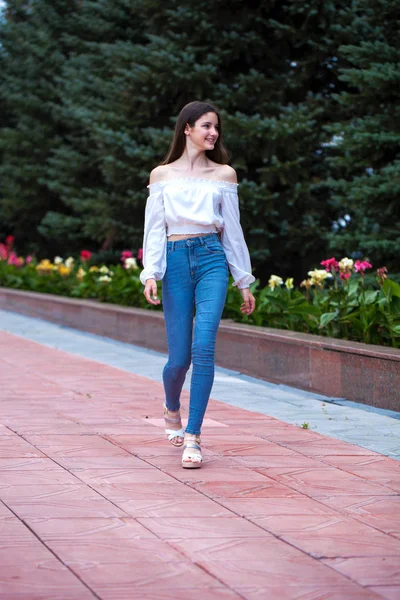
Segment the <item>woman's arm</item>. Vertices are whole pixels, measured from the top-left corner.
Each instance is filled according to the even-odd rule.
[[[155,180],[161,181],[157,166],[150,175],[149,196],[146,203],[143,248],[143,270],[140,275],[141,282],[145,285],[144,295],[149,303],[154,304],[159,304],[160,302],[157,297],[157,287],[156,280],[161,280],[165,274],[166,266],[166,233],[165,214],[163,200],[163,186]]]

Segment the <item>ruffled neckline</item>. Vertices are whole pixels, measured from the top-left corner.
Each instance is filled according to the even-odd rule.
[[[230,186],[236,187],[240,184],[236,183],[222,180],[217,180],[201,178],[187,177],[189,178],[177,178],[166,180],[162,180],[154,183],[147,186],[149,188],[153,186],[159,185],[164,186],[164,185],[176,182],[188,182],[207,183],[211,183]]]

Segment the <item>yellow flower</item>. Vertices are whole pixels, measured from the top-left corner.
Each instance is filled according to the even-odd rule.
[[[99,272],[103,273],[104,274],[108,274],[106,275],[110,274],[110,270],[109,269],[106,265],[102,265],[99,270]]]
[[[293,278],[287,278],[285,282],[285,285],[288,290],[293,289],[294,285],[293,284]]]
[[[48,272],[53,270],[54,269],[54,265],[47,259],[42,259],[36,267],[37,270],[40,271]]]
[[[71,268],[64,265],[59,265],[58,270],[61,276],[67,276],[70,274],[71,270]]]
[[[322,287],[325,280],[332,277],[333,276],[324,269],[314,269],[316,270],[309,271],[308,273],[312,285],[318,285],[316,286]]]
[[[86,273],[86,271],[81,267],[79,267],[78,272],[77,270],[76,277],[80,280],[81,280],[85,277]]]
[[[92,266],[89,268],[89,272],[97,272],[99,269],[99,267],[97,266]]]
[[[309,289],[313,284],[311,280],[312,279],[305,279],[307,280],[303,280],[300,284],[300,287],[306,287],[304,288]]]
[[[268,286],[273,290],[275,287],[280,285],[283,283],[283,279],[280,277],[272,274],[268,282]]]

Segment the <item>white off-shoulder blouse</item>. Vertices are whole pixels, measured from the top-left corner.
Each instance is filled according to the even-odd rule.
[[[237,190],[238,184],[229,182],[195,178],[163,180],[148,186],[149,196],[146,204],[143,249],[143,270],[140,275],[143,286],[148,278],[162,280],[166,270],[166,246],[168,236],[175,234],[192,234],[220,232],[222,244],[230,270],[234,280],[233,285],[241,289],[247,287],[256,280],[252,273],[249,253],[240,223],[239,205]]]

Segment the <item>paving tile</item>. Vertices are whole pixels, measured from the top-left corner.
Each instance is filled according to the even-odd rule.
[[[231,537],[246,537],[263,538],[269,535],[269,534],[245,519],[233,516],[216,518],[212,517],[182,517],[177,518],[173,517],[163,518],[138,518],[139,522],[162,539],[195,538],[200,538],[206,535],[208,538]]]
[[[57,456],[57,463],[66,469],[72,472],[90,469],[121,468],[121,469],[130,468],[148,468],[151,464],[128,453],[115,456],[81,456],[77,457]]]
[[[151,562],[159,563],[180,562],[185,559],[180,552],[173,548],[167,543],[157,539],[152,540],[143,538],[139,540],[121,539],[114,539],[96,539],[95,545],[91,539],[85,542],[81,540],[69,541],[49,541],[48,545],[62,562],[74,570],[78,567],[84,569],[86,564],[95,565],[106,565],[115,563],[131,565],[132,570],[136,568],[136,563]]]
[[[289,470],[283,469],[273,469],[259,470],[263,473],[310,497],[317,497],[329,495],[348,495],[352,494],[375,495],[395,495],[395,491],[383,486],[351,473],[347,473],[339,469],[326,466],[325,467],[297,468]]]
[[[322,457],[334,455],[357,456],[377,456],[376,452],[374,452],[365,448],[348,443],[330,439],[331,438],[326,438],[317,442],[303,443],[304,444],[297,442],[286,446],[293,451],[312,457]]]
[[[135,484],[133,489],[132,485],[126,484],[109,484],[97,483],[93,484],[93,488],[103,496],[120,506],[126,502],[143,499],[148,501],[177,498],[186,499],[195,499],[199,496],[198,492],[185,484],[175,480],[171,477],[171,481],[154,482],[146,483],[139,483]]]
[[[381,600],[382,597],[370,590],[364,589],[350,582],[341,586],[333,586],[322,583],[307,586],[299,585],[292,587],[282,583],[281,585],[255,588],[241,587],[236,590],[245,600],[262,600],[269,599],[273,600],[277,599],[282,600]]]
[[[364,557],[344,558],[324,559],[322,562],[356,582],[365,587],[366,586],[374,587],[379,586],[397,586],[400,590],[400,556],[385,556],[375,557]]]
[[[3,458],[20,458],[24,457],[28,458],[33,457],[40,457],[44,458],[46,456],[32,445],[17,436],[7,437],[0,438],[0,456]]]
[[[295,555],[284,559],[280,557],[266,561],[261,559],[248,561],[234,560],[203,561],[199,560],[197,564],[216,577],[224,584],[237,591],[242,587],[249,586],[250,581],[253,588],[273,586],[280,587],[284,581],[284,586],[298,586],[317,585],[344,587],[347,583],[346,578],[328,567],[309,557]]]
[[[271,468],[277,468],[281,467],[288,468],[306,468],[326,466],[323,459],[307,457],[303,455],[294,453],[295,454],[290,455],[246,456],[234,457],[232,458],[237,464],[245,466],[252,469],[261,470],[268,474],[266,469]]]
[[[153,517],[157,518],[170,517],[180,517],[183,515],[186,517],[214,517],[235,516],[229,509],[224,507],[219,503],[215,502],[209,498],[193,496],[182,499],[176,495],[162,498],[146,498],[123,500],[118,500],[118,505],[126,513],[131,516],[136,518],[143,517]]]
[[[14,471],[12,470],[28,472],[29,471],[63,471],[63,468],[58,464],[49,458],[0,458],[0,469],[1,477],[8,471]]]
[[[83,485],[42,485],[38,486],[32,485],[27,487],[17,486],[0,490],[0,498],[9,505],[12,510],[22,519],[26,519],[39,516],[68,517],[77,517],[90,516],[104,517],[125,516],[124,512],[113,504],[91,489]]]
[[[76,485],[81,482],[72,474],[65,470],[37,470],[21,471],[13,469],[14,470],[3,471],[0,478],[0,497],[1,497],[3,489],[10,488],[15,486],[46,485],[62,484],[65,485]]]
[[[12,518],[16,518],[10,509],[4,504],[0,501],[0,519],[4,519],[7,520]]]
[[[345,471],[363,478],[368,481],[380,484],[398,493],[400,492],[400,462],[396,460],[384,457],[375,460],[370,462],[355,461],[349,462],[341,462],[340,459],[345,457],[332,457],[335,459],[336,465]]]
[[[193,588],[200,589],[213,587],[218,588],[224,587],[216,577],[195,565],[185,562],[143,562],[132,565],[115,563],[97,565],[88,563],[81,566],[75,565],[75,572],[102,598],[114,598],[114,594],[118,597],[119,588],[131,588],[150,587],[155,591],[169,589],[188,589]]]
[[[273,443],[259,441],[254,443],[237,443],[233,444],[230,442],[214,444],[216,445],[209,447],[216,452],[225,456],[234,457],[239,456],[243,457],[248,456],[273,456],[277,455],[290,456],[295,456],[295,451]],[[207,447],[207,441],[204,446]]]
[[[321,503],[350,516],[379,530],[395,536],[400,537],[400,496],[358,496],[354,495],[344,496],[340,495],[320,498]]]
[[[373,586],[369,589],[377,594],[381,599],[388,600],[398,600],[400,597],[400,586],[392,586]]]
[[[129,584],[120,584],[115,587],[100,587],[96,586],[96,591],[101,594],[102,600],[194,600],[198,598],[202,600],[243,600],[243,596],[223,586],[217,587],[210,586],[206,588],[204,587],[195,587],[179,589],[174,587],[170,589],[167,583],[164,589],[155,589],[151,582],[135,587]]]
[[[112,486],[116,489],[126,490],[130,490],[131,496],[134,495],[138,485],[143,484],[173,483],[177,480],[168,474],[148,466],[148,468],[130,469],[85,469],[75,473],[79,479],[93,487],[100,484],[107,484]]]
[[[218,502],[222,505],[238,515],[251,519],[255,517],[263,517],[267,515],[289,515],[318,514],[322,515],[326,514],[327,510],[322,503],[309,498],[296,496],[292,497],[268,498],[269,497],[259,498],[240,499],[232,498],[219,498]],[[328,510],[329,515],[336,511]]]
[[[282,539],[312,556],[320,558],[325,557],[382,556],[397,556],[400,564],[400,541],[371,527],[351,519],[344,519],[339,522],[326,521],[314,526],[312,530],[282,532],[280,535]]]
[[[186,471],[180,467],[181,450],[171,446],[165,439],[162,415],[163,384],[118,369],[5,334],[0,333],[0,344],[7,343],[6,359],[0,359],[4,397],[0,406],[0,483],[0,508],[0,546],[5,549],[10,567],[5,588],[0,581],[0,599],[81,600],[95,595],[103,600],[235,599],[302,600],[371,600],[400,598],[397,562],[400,557],[399,463],[369,450],[267,416],[211,400],[203,430],[204,464],[201,470]],[[277,394],[294,415],[302,402],[302,392],[278,389]],[[254,396],[262,409],[266,387],[260,384]],[[182,393],[184,418],[187,414],[189,393]],[[311,414],[312,400],[307,400],[304,411]],[[246,392],[244,381],[238,379],[237,388]],[[114,346],[110,343],[108,355],[114,357]],[[18,589],[15,582],[20,573],[22,584]],[[222,388],[228,382],[223,377],[218,385]],[[17,377],[13,364],[19,365]],[[37,575],[42,574],[42,588]]]
[[[291,498],[296,497],[300,498],[301,494],[287,486],[280,484],[269,478],[265,478],[265,481],[216,481],[192,483],[189,484],[195,489],[212,498],[273,498],[277,497],[282,498]]]
[[[28,437],[31,442],[49,457],[68,456],[72,456],[88,457],[93,456],[97,457],[106,456],[117,456],[126,454],[123,449],[116,446],[110,442],[96,435],[32,435]]]
[[[260,537],[230,537],[227,532],[225,535],[213,537],[197,537],[172,540],[170,543],[173,547],[181,551],[188,558],[197,562],[230,561],[242,561],[249,565],[251,561],[260,560],[260,556],[267,562],[280,559],[287,560],[299,558],[303,559],[304,555],[301,551],[278,539],[271,535],[267,535]]]
[[[9,600],[13,598],[23,597],[27,600],[43,599],[66,600],[85,600],[89,599],[93,600],[93,595],[81,582],[77,577],[49,553],[51,557],[44,561],[38,561],[38,563],[20,561],[17,565],[7,565],[7,569],[1,569],[0,574],[0,591],[3,596],[4,600]]]

